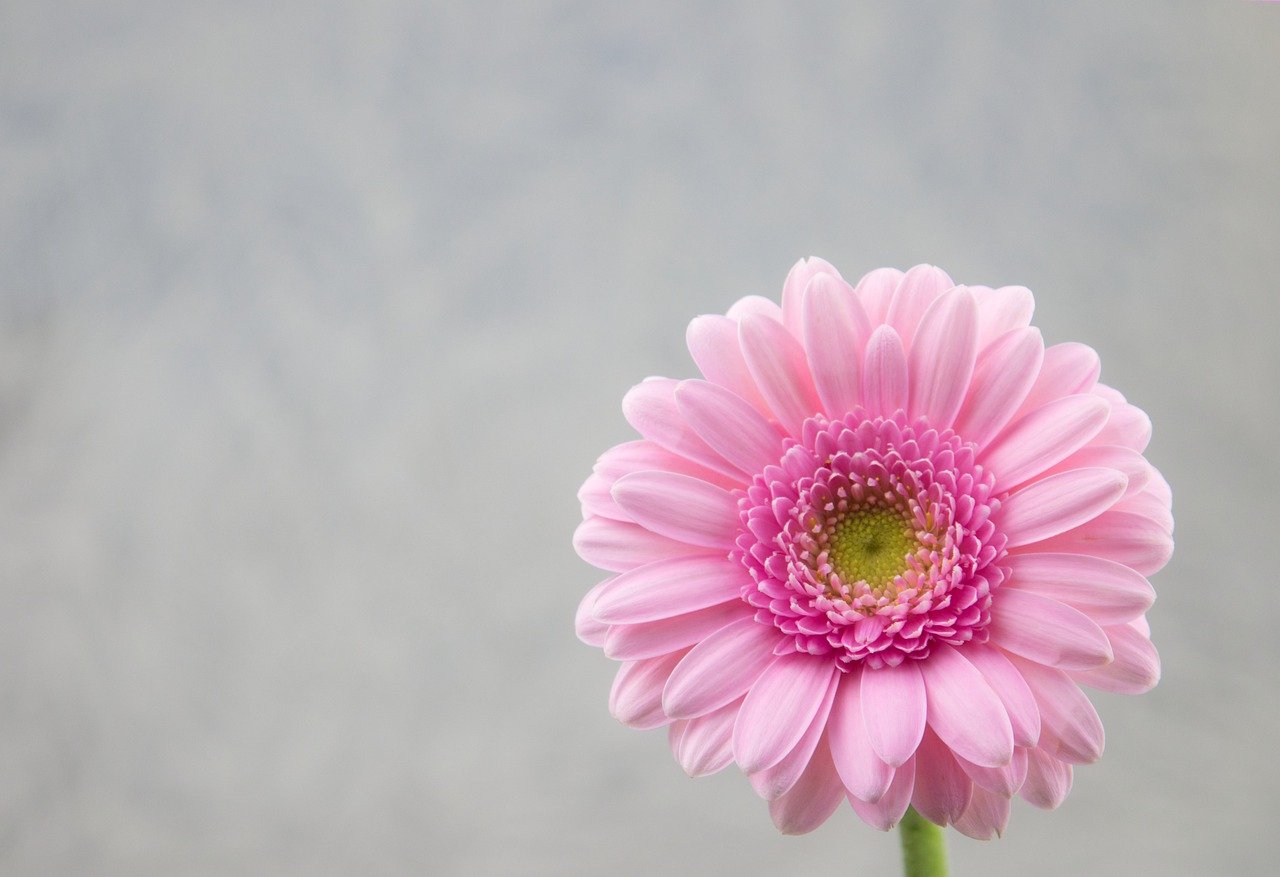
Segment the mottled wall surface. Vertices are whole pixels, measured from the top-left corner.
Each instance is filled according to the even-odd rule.
[[[664,734],[626,731],[605,710],[613,664],[572,637],[571,612],[597,575],[571,553],[577,487],[598,452],[629,435],[617,403],[645,374],[692,375],[682,336],[688,319],[751,291],[774,296],[793,260],[817,252],[854,276],[874,266],[937,262],[963,282],[1030,285],[1048,341],[1084,340],[1101,351],[1106,379],[1151,413],[1157,429],[1149,454],[1174,485],[1179,547],[1151,616],[1166,680],[1145,698],[1098,697],[1109,748],[1056,814],[1018,804],[1003,842],[952,841],[958,873],[1265,875],[1276,859],[1277,612],[1275,572],[1280,305],[1280,5],[1254,3],[936,4],[609,4],[57,2],[0,1],[0,872],[49,874],[883,874],[896,868],[896,843],[844,813],[807,838],[781,838],[741,775],[689,781],[668,756]]]

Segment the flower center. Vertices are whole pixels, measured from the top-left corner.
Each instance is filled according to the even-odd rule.
[[[919,548],[915,533],[906,517],[896,509],[871,507],[851,512],[826,525],[828,562],[842,581],[851,584],[864,581],[876,596],[882,596],[887,591],[897,592],[893,580],[907,570],[907,558]]]
[[[761,623],[772,624],[788,638],[782,647],[813,655],[833,654],[844,668],[863,661],[875,668],[927,657],[934,643],[986,642],[993,591],[1003,582],[1006,538],[990,519],[999,506],[992,475],[976,462],[975,449],[950,430],[933,430],[923,418],[909,422],[904,414],[872,417],[859,409],[836,421],[815,415],[804,422],[799,437],[789,440],[777,465],[766,466],[739,495],[740,528],[732,555],[750,573],[741,593]]]

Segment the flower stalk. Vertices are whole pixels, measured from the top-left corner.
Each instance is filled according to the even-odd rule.
[[[919,814],[914,807],[909,807],[899,825],[905,877],[946,877],[947,872],[945,841],[942,829]]]

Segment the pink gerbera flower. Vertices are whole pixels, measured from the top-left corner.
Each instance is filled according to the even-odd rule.
[[[781,307],[759,296],[742,299],[723,316],[699,316],[689,325],[687,344],[704,380],[647,379],[627,393],[622,410],[642,438],[607,450],[580,491],[584,519],[573,540],[580,557],[615,574],[588,592],[577,615],[578,636],[622,662],[609,701],[614,716],[633,728],[669,727],[670,749],[687,772],[698,777],[737,762],[787,834],[813,830],[847,799],[861,819],[882,830],[893,827],[911,804],[930,821],[985,840],[1003,832],[1015,793],[1038,807],[1055,808],[1070,790],[1073,765],[1095,761],[1103,753],[1103,724],[1079,684],[1124,694],[1147,691],[1160,675],[1144,614],[1155,596],[1146,578],[1167,563],[1173,547],[1170,486],[1142,455],[1151,434],[1148,417],[1099,380],[1099,357],[1081,343],[1046,347],[1030,322],[1034,302],[1027,288],[958,287],[937,267],[873,271],[852,288],[830,264],[815,258],[796,264],[785,281]]]

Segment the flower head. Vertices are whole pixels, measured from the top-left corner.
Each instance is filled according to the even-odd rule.
[[[580,492],[584,518],[574,542],[582,558],[615,574],[589,591],[578,610],[578,636],[622,662],[609,701],[615,717],[636,728],[668,727],[672,753],[691,775],[709,774],[736,762],[764,798],[778,827],[787,833],[809,832],[847,801],[866,823],[888,830],[912,803],[926,818],[982,839],[1003,832],[1015,793],[1039,807],[1056,808],[1070,790],[1072,767],[1101,757],[1103,725],[1079,685],[1136,694],[1156,684],[1160,665],[1143,615],[1155,596],[1146,578],[1167,563],[1173,547],[1170,487],[1142,455],[1151,430],[1147,417],[1099,379],[1097,354],[1080,343],[1047,347],[1030,323],[1033,301],[1026,288],[958,287],[937,267],[873,271],[852,288],[830,264],[815,258],[797,263],[784,284],[781,307],[759,296],[742,299],[723,316],[698,316],[686,336],[703,380],[648,379],[626,394],[623,413],[642,437],[603,453]]]

